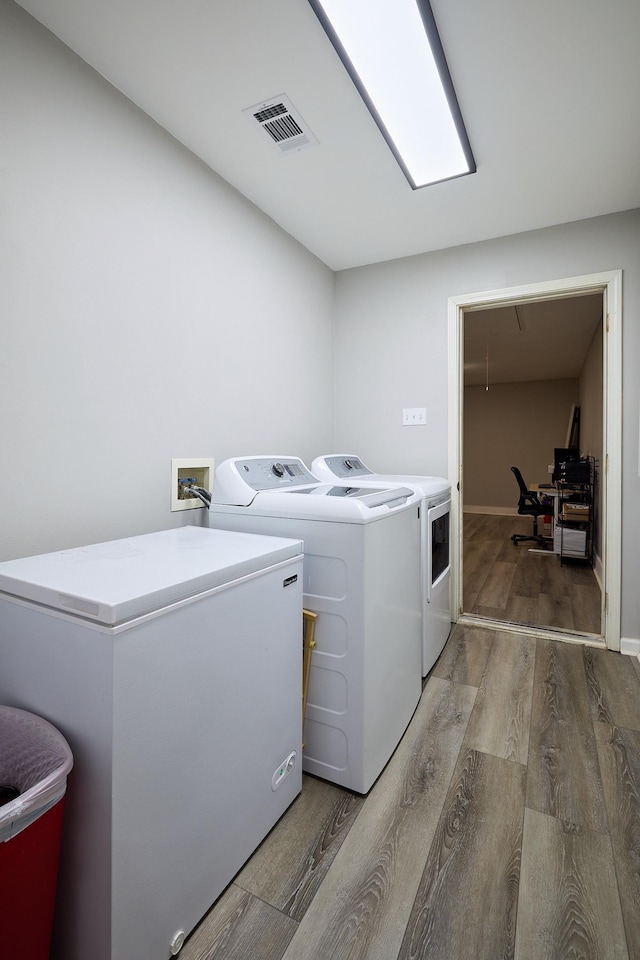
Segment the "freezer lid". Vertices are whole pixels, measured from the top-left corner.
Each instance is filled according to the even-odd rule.
[[[0,592],[106,625],[114,625],[231,582],[302,554],[303,543],[298,540],[190,526],[0,563]]]

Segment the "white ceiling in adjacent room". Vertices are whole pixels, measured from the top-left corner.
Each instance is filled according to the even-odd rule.
[[[465,312],[464,329],[464,385],[481,385],[514,382],[561,379],[577,379],[580,375],[589,349],[602,320],[603,304],[602,294],[597,293],[573,297],[542,300],[514,305]]]

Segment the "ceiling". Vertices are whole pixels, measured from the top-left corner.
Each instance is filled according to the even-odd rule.
[[[412,191],[306,0],[18,0],[24,7],[136,104],[332,269],[347,268],[609,213],[640,207],[640,114],[637,103],[640,86],[640,3],[636,0],[430,0],[477,165],[476,174]],[[285,93],[317,138],[319,145],[285,155],[241,113],[246,107]]]
[[[531,381],[561,379],[577,379],[581,372],[590,346],[602,319],[603,299],[601,292],[573,297],[544,300],[496,308],[465,312],[464,321],[464,386]]]

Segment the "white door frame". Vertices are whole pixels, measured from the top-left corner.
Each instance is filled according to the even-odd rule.
[[[449,393],[448,402],[449,476],[452,484],[451,539],[452,548],[451,599],[452,620],[457,621],[462,615],[462,528],[464,345],[464,313],[469,310],[511,305],[536,300],[547,300],[599,292],[603,294],[603,461],[599,468],[602,488],[602,632],[608,649],[620,651],[621,589],[621,494],[622,472],[621,454],[622,386],[622,270],[607,272],[451,297],[448,302],[448,331]]]

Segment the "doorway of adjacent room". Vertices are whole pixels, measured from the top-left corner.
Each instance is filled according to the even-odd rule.
[[[455,558],[453,601],[460,619],[597,643],[607,639],[607,603],[606,561],[618,550],[619,535],[611,552],[608,542],[616,500],[603,469],[609,450],[616,448],[616,437],[609,436],[616,391],[608,382],[615,352],[608,341],[607,318],[612,291],[599,274],[572,288],[570,280],[545,289],[543,285],[450,301],[451,371],[456,380],[454,411],[457,448],[452,459],[451,479],[459,484],[454,550]],[[595,465],[596,482],[591,493],[590,526],[577,522],[572,529],[593,545],[584,558],[569,556],[566,547],[569,527],[560,520],[563,510],[554,473],[558,451],[569,447]],[[518,467],[527,486],[548,507],[538,518],[518,512],[522,493],[511,467]],[[609,646],[619,646],[619,629],[612,620]]]
[[[601,589],[593,564],[601,549],[598,536],[597,481],[592,495],[592,530],[575,522],[570,534],[558,525],[553,469],[555,449],[574,449],[602,464],[602,294],[592,293],[582,296],[521,303],[464,313],[464,392],[463,612],[480,617],[601,637]],[[562,532],[584,542],[584,559],[559,555]],[[512,465],[518,468],[533,496],[522,501]],[[534,507],[536,498],[548,513],[519,515],[517,509]],[[512,540],[512,536],[537,537],[541,540]],[[576,488],[575,497],[582,497],[582,488]]]

